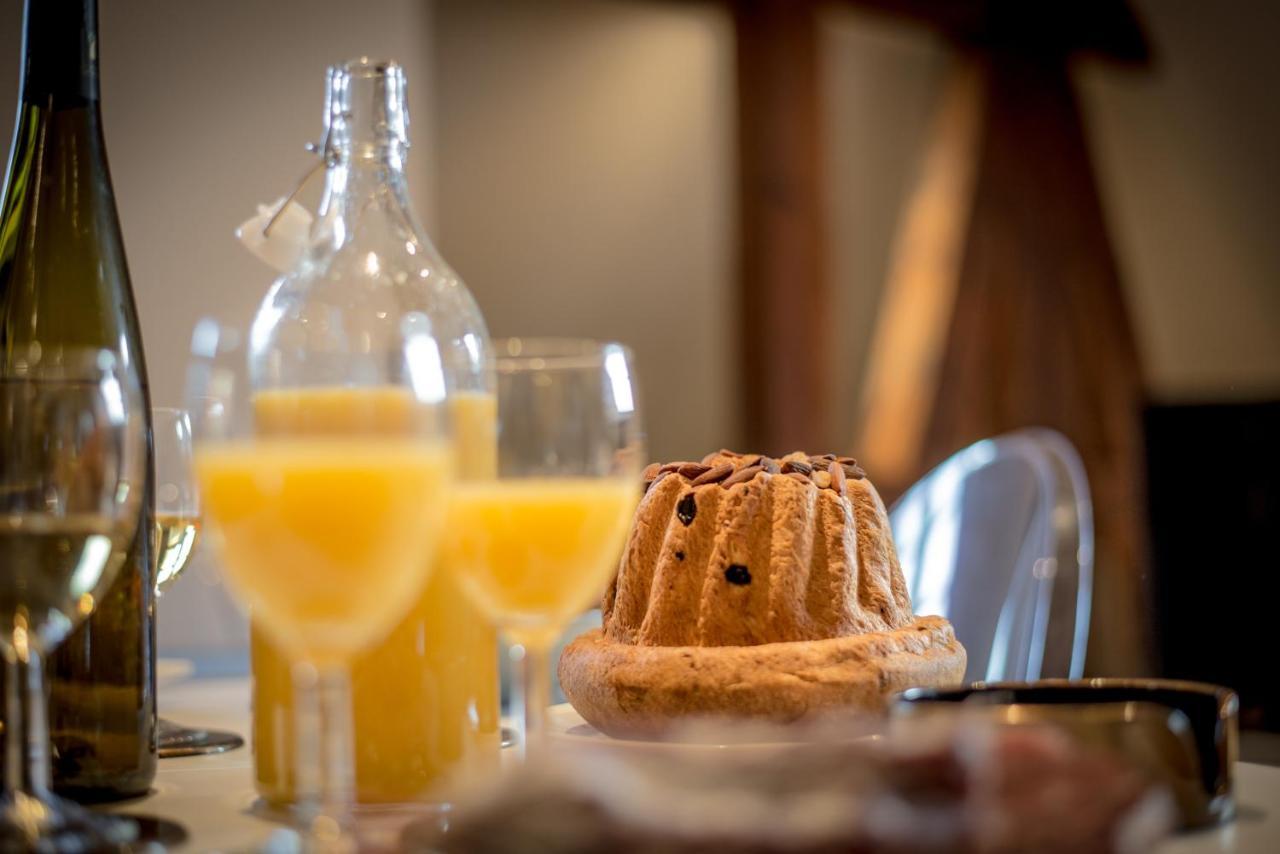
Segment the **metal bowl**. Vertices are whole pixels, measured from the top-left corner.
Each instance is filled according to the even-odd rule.
[[[1233,769],[1238,750],[1238,696],[1230,689],[1212,684],[1173,680],[1100,678],[1084,680],[1044,680],[1028,683],[978,683],[959,689],[912,689],[898,696],[890,711],[894,719],[915,718],[925,715],[959,713],[1006,725],[1046,725],[1060,728],[1082,743],[1115,751],[1171,791],[1178,806],[1183,827],[1198,827],[1226,820],[1234,816]]]

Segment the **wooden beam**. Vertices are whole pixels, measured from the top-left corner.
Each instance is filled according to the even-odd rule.
[[[873,467],[878,488],[888,497],[900,495],[920,473],[926,433],[933,415],[933,405],[960,278],[960,265],[969,228],[978,148],[982,126],[984,82],[978,61],[958,59],[951,70],[931,127],[919,177],[908,199],[893,251],[881,307],[873,334],[851,450]]]
[[[1093,498],[1096,540],[1094,591],[1088,669],[1095,674],[1139,675],[1151,670],[1151,607],[1146,578],[1144,455],[1141,419],[1144,395],[1137,349],[1066,63],[1053,59],[995,52],[988,59],[987,109],[966,248],[920,468],[921,472],[972,441],[1024,426],[1049,426],[1062,432],[1078,447],[1085,464]]]
[[[829,331],[832,325],[824,253],[823,173],[818,26],[813,4],[783,0],[739,0],[732,5],[737,37],[738,125],[740,183],[739,328],[744,441],[750,450],[777,454],[796,449],[820,450],[829,439]]]

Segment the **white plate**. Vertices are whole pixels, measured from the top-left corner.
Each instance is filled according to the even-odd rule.
[[[552,743],[563,749],[594,750],[655,753],[677,752],[683,755],[694,753],[745,754],[770,752],[795,748],[801,742],[769,741],[727,743],[701,742],[667,742],[624,739],[611,737],[597,730],[584,720],[568,702],[551,706],[548,710],[548,736]],[[879,735],[871,734],[861,738],[880,739]]]
[[[609,743],[615,740],[595,729],[582,718],[568,702],[549,706],[547,726],[548,736],[555,739],[581,743]],[[623,742],[629,744],[645,744],[642,742]]]

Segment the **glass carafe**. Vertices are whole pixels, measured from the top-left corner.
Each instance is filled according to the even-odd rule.
[[[277,280],[261,305],[250,332],[250,373],[254,389],[309,387],[316,397],[307,410],[307,430],[351,430],[350,413],[359,412],[365,421],[356,427],[382,433],[395,428],[388,419],[369,416],[369,406],[345,406],[353,377],[360,377],[359,336],[377,332],[334,326],[332,382],[316,342],[331,313],[376,288],[394,301],[388,313],[420,312],[429,320],[443,363],[461,478],[494,476],[496,409],[487,365],[489,344],[484,321],[469,291],[424,235],[410,209],[404,166],[408,145],[404,73],[398,65],[360,60],[329,69],[324,153],[327,180],[308,248],[295,268]],[[367,805],[441,798],[440,786],[451,771],[480,762],[496,762],[500,739],[496,637],[461,595],[449,567],[441,565],[407,618],[375,649],[356,660],[352,673],[356,800]],[[253,725],[257,789],[264,800],[279,805],[290,803],[294,795],[291,666],[263,631],[252,629]],[[307,339],[305,365],[297,355]],[[258,430],[272,429],[259,415]]]

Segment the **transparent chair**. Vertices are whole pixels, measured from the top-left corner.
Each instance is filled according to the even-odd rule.
[[[1023,429],[975,443],[944,461],[908,490],[890,509],[890,519],[900,560],[916,613],[947,616],[968,653],[966,681],[1025,680],[1056,677],[1079,678],[1083,674],[1090,615],[1093,562],[1093,521],[1088,485],[1081,459],[1067,438],[1050,429]]]

